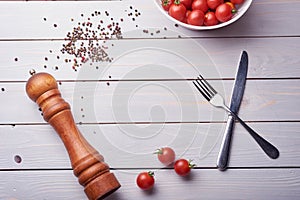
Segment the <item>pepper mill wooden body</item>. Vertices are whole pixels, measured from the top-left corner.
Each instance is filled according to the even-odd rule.
[[[56,130],[63,142],[68,152],[73,170],[73,171],[79,182],[85,188],[84,190],[87,196],[91,200],[102,199],[118,189],[120,185],[113,173],[109,172],[109,166],[104,161],[103,156],[98,153],[85,139],[80,132],[75,123],[68,103],[64,101],[58,88],[57,82],[51,74],[43,73],[37,73],[29,79],[26,85],[26,91],[31,100],[37,103],[42,110],[44,119]]]

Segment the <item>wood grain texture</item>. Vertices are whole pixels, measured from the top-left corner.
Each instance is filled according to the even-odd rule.
[[[255,199],[261,200],[268,199],[287,199],[296,200],[299,196],[299,183],[300,173],[299,169],[292,169],[273,169],[269,170],[261,169],[247,169],[229,170],[224,173],[216,170],[202,169],[197,169],[193,171],[192,177],[183,179],[175,174],[173,170],[156,170],[155,174],[157,182],[152,192],[144,192],[137,188],[134,181],[139,171],[135,170],[126,171],[118,170],[113,171],[123,184],[123,187],[107,199],[110,200],[141,199],[187,199],[191,200],[198,199],[220,199],[226,197],[226,199],[248,200]],[[52,171],[0,172],[2,180],[0,184],[0,198],[5,200],[12,199],[22,199],[26,200],[37,199],[46,199],[69,200],[76,199],[81,200],[85,200],[84,194],[80,192],[76,182],[70,170],[64,171],[57,171]]]
[[[108,42],[104,45],[110,47],[106,50],[110,57],[114,58],[113,63],[87,62],[75,72],[72,68],[73,62],[64,62],[67,58],[73,60],[76,57],[60,53],[60,51],[67,42],[63,41],[12,41],[0,42],[0,51],[5,52],[5,56],[0,56],[0,75],[1,81],[26,81],[29,76],[29,71],[34,68],[36,72],[47,72],[52,74],[59,80],[90,80],[109,79],[116,80],[175,79],[193,79],[197,74],[201,73],[207,78],[212,78],[216,79],[225,78],[233,79],[241,50],[247,50],[249,57],[249,69],[248,78],[300,78],[299,62],[300,54],[298,50],[299,38],[261,38],[257,39],[251,38],[230,38],[224,39],[220,38],[216,39],[161,39],[163,40],[149,39],[117,40]]]
[[[114,200],[141,199],[253,199],[296,200],[300,199],[299,186],[299,147],[300,143],[299,130],[299,91],[300,65],[299,41],[300,26],[298,26],[300,0],[275,1],[267,0],[255,0],[245,15],[232,25],[221,29],[209,31],[192,31],[176,26],[159,11],[153,1],[128,0],[116,1],[73,1],[66,2],[54,1],[8,2],[0,1],[0,20],[1,24],[0,39],[0,180],[0,199],[9,200],[15,199],[30,200],[34,199],[85,200],[85,195],[72,172],[67,152],[59,137],[50,126],[45,123],[37,106],[32,103],[25,94],[25,83],[30,76],[29,72],[32,68],[38,72],[49,72],[57,79],[63,96],[71,105],[79,129],[95,149],[106,156],[106,160],[123,187],[108,199]],[[191,81],[200,71],[225,97],[225,101],[229,102],[239,56],[243,49],[249,53],[249,69],[246,90],[239,114],[250,126],[280,149],[280,157],[276,160],[272,160],[267,157],[244,129],[237,123],[234,131],[228,172],[219,172],[215,166],[225,126],[225,113],[209,105],[192,86]],[[107,24],[112,16],[115,20],[122,20],[123,39],[106,41],[107,51],[114,59],[112,63],[87,63],[76,72],[72,68],[72,63],[64,61],[74,57],[60,53],[66,34],[80,23],[87,21],[90,16],[95,26],[101,18]],[[165,169],[152,153],[155,149],[168,145],[176,150],[177,158],[193,159],[198,167],[193,170],[190,178],[183,179],[177,176],[172,169]],[[135,186],[135,179],[138,173],[147,170],[155,171],[156,184],[153,192],[142,192]],[[142,14],[134,20],[128,14],[136,9]],[[104,15],[92,17],[94,11],[101,11]],[[109,12],[109,16],[105,17],[105,11]]]
[[[156,149],[167,145],[174,148],[178,158],[183,157],[194,160],[198,167],[208,167],[212,168],[216,167],[216,161],[225,127],[225,123],[215,123],[211,124],[207,123],[196,124],[190,123],[184,124],[155,124],[154,125],[144,124],[136,125],[132,124],[114,125],[80,125],[79,129],[87,140],[97,151],[106,156],[105,161],[113,168],[122,169],[139,168],[160,168],[164,167],[157,159],[153,153]],[[47,125],[17,125],[13,127],[9,126],[1,126],[0,132],[3,138],[0,141],[0,169],[15,169],[19,170],[38,169],[70,169],[71,165],[66,151],[60,139],[51,127]],[[300,123],[285,122],[277,123],[268,122],[270,123],[250,123],[251,126],[267,139],[279,148],[281,155],[277,160],[272,160],[268,158],[245,130],[237,123],[233,138],[232,151],[229,166],[237,168],[242,167],[296,167],[300,165],[299,160],[300,151],[299,153],[300,137],[298,133]],[[22,163],[16,163],[14,158],[18,154],[22,159]]]
[[[191,81],[162,81],[110,81],[108,86],[106,81],[96,82],[64,82],[59,86],[62,91],[63,96],[71,105],[76,122],[89,123],[114,123],[151,122],[194,122],[225,121],[225,111],[212,107],[200,94],[193,86]],[[247,80],[243,102],[240,112],[240,116],[247,121],[297,121],[299,118],[299,109],[298,105],[299,93],[299,79],[292,80]],[[0,92],[1,101],[6,102],[0,105],[0,109],[2,113],[11,113],[8,115],[0,115],[0,124],[37,123],[43,123],[40,112],[37,106],[33,104],[25,94],[25,83],[2,83],[0,87],[6,88],[4,92]],[[212,80],[209,82],[213,85],[225,96],[226,102],[229,102],[230,95],[233,81],[229,80]],[[8,103],[15,106],[8,106]]]

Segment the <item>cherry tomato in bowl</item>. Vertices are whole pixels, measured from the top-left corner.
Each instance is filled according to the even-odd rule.
[[[194,0],[192,4],[192,10],[200,10],[205,13],[207,12],[209,8],[207,4],[207,0]]]
[[[204,21],[204,16],[205,16],[203,12],[200,10],[194,10],[188,15],[187,19],[187,23],[191,25],[199,26],[203,25]]]
[[[211,12],[207,12],[204,17],[204,24],[207,26],[213,26],[218,24],[219,22],[215,14],[216,13],[209,11]]]
[[[230,0],[231,3],[236,4],[240,4],[244,2],[244,0]]]
[[[211,10],[215,10],[217,7],[223,3],[224,3],[224,0],[207,0],[207,4],[208,6]]]
[[[191,8],[193,0],[180,0],[180,3],[184,5],[188,11],[190,8]]]
[[[187,9],[186,8],[183,3],[182,4],[179,0],[175,0],[173,4],[170,7],[168,11],[169,15],[175,19],[179,21],[183,22],[186,16]]]
[[[231,19],[233,15],[233,11],[232,7],[228,4],[226,3],[222,3],[224,4],[219,5],[216,9],[215,13],[216,17],[219,20],[217,21],[224,22],[229,21]]]
[[[161,0],[161,4],[164,10],[167,11],[168,11],[171,5],[173,4],[174,0]]]
[[[201,25],[196,25],[188,24],[187,15],[189,15],[193,9],[193,3],[196,1],[198,2],[199,0],[192,0],[192,4],[191,9],[189,9],[185,8],[185,17],[181,17],[184,15],[181,15],[180,20],[177,19],[168,14],[170,13],[166,11],[165,11],[162,6],[162,1],[164,0],[154,0],[155,3],[160,11],[170,20],[174,23],[186,28],[194,30],[209,30],[221,28],[233,23],[242,17],[247,11],[251,5],[253,0],[214,0],[217,1],[222,1],[223,3],[230,2],[235,6],[236,13],[232,13],[232,17],[227,21],[223,22],[218,21],[218,23],[214,25],[206,25],[206,22]],[[209,12],[214,12],[216,15],[216,10],[217,8],[213,9],[209,9],[203,14],[207,15],[205,14]],[[179,4],[181,0],[174,0],[174,2],[179,2]],[[220,3],[219,6],[221,5]],[[210,23],[213,24],[215,23]]]

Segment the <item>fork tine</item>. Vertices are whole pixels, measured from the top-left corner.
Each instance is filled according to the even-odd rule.
[[[198,85],[198,86],[203,93],[205,94],[209,101],[212,97],[212,94],[210,93],[208,89],[205,85],[205,83],[203,83],[201,79],[198,78],[200,77],[197,77],[196,82]]]
[[[201,79],[205,84],[204,84],[207,89],[208,87],[208,90],[212,92],[212,96],[213,96],[218,93],[217,92],[204,78],[203,78],[199,73],[199,76]]]
[[[208,97],[206,93],[203,93],[205,92],[201,89],[203,88],[199,88],[201,87],[197,85],[200,84],[196,81],[193,81],[193,83],[198,90],[203,96],[203,98],[204,96],[206,100],[209,101],[210,100],[209,95]],[[194,83],[196,82],[199,84]]]
[[[217,93],[215,89],[214,89],[200,74],[194,82],[193,80],[193,83],[202,95],[209,101],[214,97]]]

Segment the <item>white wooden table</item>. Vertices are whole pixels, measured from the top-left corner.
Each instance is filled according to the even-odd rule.
[[[159,11],[153,1],[129,0],[120,1],[44,2],[0,2],[0,20],[1,24],[0,39],[0,113],[0,200],[18,199],[23,200],[73,200],[86,199],[84,192],[73,173],[67,153],[59,137],[43,119],[37,105],[29,100],[24,89],[30,70],[50,73],[60,82],[59,87],[63,96],[71,105],[75,119],[81,131],[88,141],[103,155],[122,185],[109,199],[300,199],[300,108],[299,104],[300,92],[300,51],[299,0],[274,1],[268,0],[255,0],[246,14],[233,25],[214,31],[192,31],[176,26]],[[225,96],[226,102],[229,102],[237,65],[242,49],[249,53],[249,70],[244,97],[239,114],[244,120],[280,150],[280,157],[274,161],[268,158],[244,129],[237,123],[234,133],[230,158],[229,169],[224,172],[219,171],[215,166],[224,130],[226,115],[223,111],[214,108],[201,97],[192,85],[192,80],[201,72]],[[88,21],[92,21],[94,28],[102,19],[104,24],[114,21],[122,28],[123,38],[101,42],[112,61],[108,62],[87,62],[73,69],[74,56],[61,53],[68,32]],[[193,159],[197,165],[188,179],[177,176],[172,168],[164,168],[152,153],[161,146],[172,146],[177,154],[177,158]],[[140,190],[135,184],[137,173],[149,170],[155,171],[156,184],[153,191],[148,193]]]

